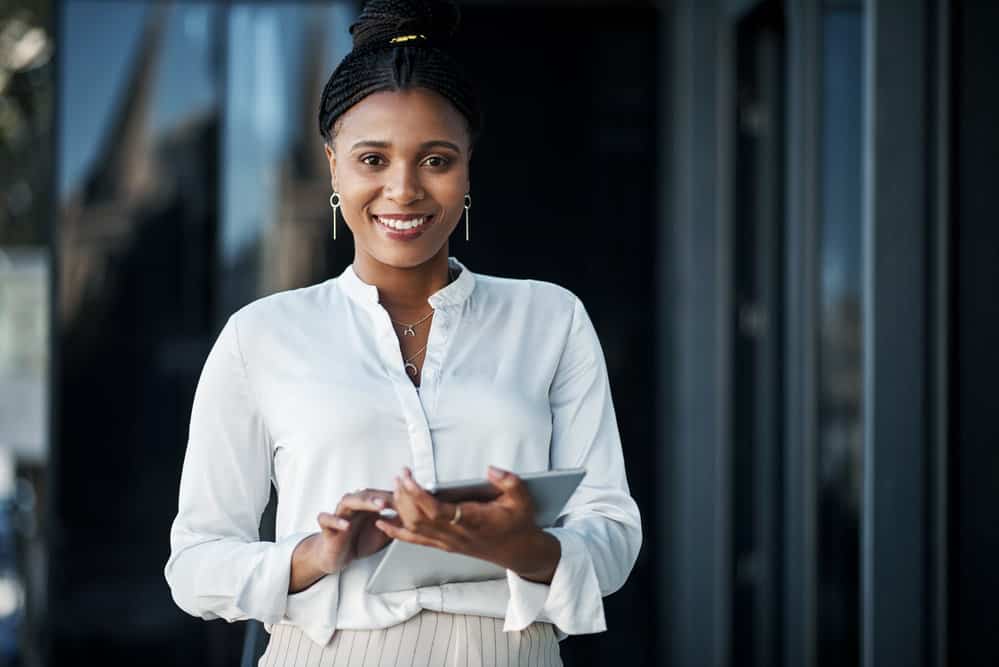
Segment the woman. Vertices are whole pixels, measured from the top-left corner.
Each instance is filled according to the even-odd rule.
[[[475,275],[449,254],[449,238],[460,222],[469,235],[469,161],[481,121],[475,95],[446,47],[459,19],[453,3],[411,0],[371,0],[351,29],[355,48],[334,71],[324,91],[319,120],[330,168],[334,227],[345,223],[356,241],[353,264],[333,280],[256,300],[230,317],[207,359],[196,391],[166,577],[179,607],[204,619],[260,619],[272,635],[260,665],[375,664],[437,665],[560,664],[557,641],[569,634],[605,631],[602,598],[624,584],[641,544],[640,516],[629,493],[602,351],[584,307],[571,292],[549,283]],[[506,569],[506,579],[442,585],[380,595],[366,593],[365,584],[392,538],[483,558]],[[538,529],[518,473],[575,467],[588,471],[554,528]],[[423,489],[431,483],[484,476],[502,492],[493,502],[441,503]],[[260,542],[258,528],[272,482],[278,491],[277,542]]]

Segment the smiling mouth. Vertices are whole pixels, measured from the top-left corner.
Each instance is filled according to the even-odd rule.
[[[413,231],[419,229],[424,226],[433,218],[433,213],[428,215],[396,216],[397,215],[386,216],[372,215],[372,218],[379,224],[393,231],[400,232]]]

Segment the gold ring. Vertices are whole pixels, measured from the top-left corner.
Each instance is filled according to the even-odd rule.
[[[451,525],[456,525],[460,521],[462,514],[460,504],[455,504],[455,515],[450,521]]]

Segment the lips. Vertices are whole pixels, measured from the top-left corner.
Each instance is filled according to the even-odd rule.
[[[376,215],[372,214],[372,218],[376,225],[391,238],[398,240],[406,240],[415,238],[422,235],[423,231],[433,223],[436,217],[432,214],[382,214]]]
[[[381,216],[373,216],[376,222],[398,231],[403,231],[413,229],[419,227],[424,224],[430,216],[406,217],[392,217],[383,215]]]

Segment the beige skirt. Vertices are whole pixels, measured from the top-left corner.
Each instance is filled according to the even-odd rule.
[[[325,647],[315,643],[296,627],[288,624],[275,625],[265,652],[258,663],[258,667],[443,667],[561,667],[558,642],[551,624],[537,622],[520,632],[503,632],[503,619],[423,610],[417,615],[402,623],[380,630],[337,630],[331,642]]]

